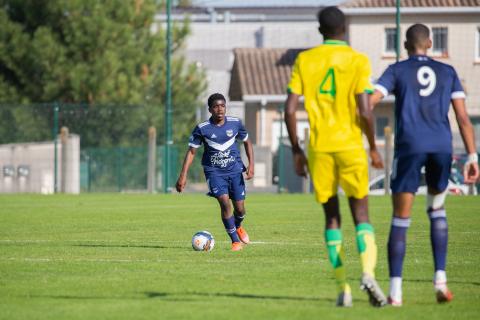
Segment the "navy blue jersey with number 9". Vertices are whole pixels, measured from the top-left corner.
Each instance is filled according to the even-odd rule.
[[[465,98],[465,94],[455,69],[451,66],[434,60],[426,56],[411,56],[406,60],[390,65],[379,79],[375,87],[385,96],[392,92],[395,97],[395,156],[419,153],[452,153],[452,138],[448,115],[451,99]]]

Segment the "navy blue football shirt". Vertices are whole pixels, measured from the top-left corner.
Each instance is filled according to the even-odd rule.
[[[434,60],[426,56],[416,55],[406,60],[390,65],[379,79],[375,87],[386,97],[390,91],[395,95],[395,152],[396,156],[418,153],[452,153],[452,136],[448,116],[449,107],[452,99],[465,98],[465,94],[456,72],[452,66]]]
[[[225,175],[239,173],[245,170],[236,141],[238,140],[245,141],[248,139],[248,133],[239,119],[234,117],[227,116],[223,125],[219,126],[215,125],[210,119],[197,125],[190,136],[189,143],[189,147],[198,148],[204,143],[204,151],[202,159],[202,163],[206,175],[212,174],[219,175]]]

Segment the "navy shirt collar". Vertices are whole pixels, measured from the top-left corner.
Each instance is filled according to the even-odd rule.
[[[425,55],[412,55],[408,57],[410,58],[408,59],[419,61],[429,61],[432,59]]]

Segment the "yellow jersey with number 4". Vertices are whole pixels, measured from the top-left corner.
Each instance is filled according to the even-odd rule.
[[[305,108],[308,114],[310,126],[310,151],[333,152],[349,150],[363,147],[362,133],[356,105],[356,94],[373,91],[373,87],[370,81],[371,67],[367,56],[354,50],[342,41],[326,40],[324,44],[306,51],[301,52],[298,56],[293,67],[291,78],[288,88],[288,92],[304,96]]]

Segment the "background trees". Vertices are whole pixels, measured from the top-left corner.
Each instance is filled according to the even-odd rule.
[[[52,106],[54,102],[60,104],[60,123],[71,126],[71,132],[81,134],[83,146],[122,144],[134,144],[141,140],[149,125],[156,126],[161,140],[162,135],[165,89],[165,53],[166,41],[165,32],[161,25],[154,24],[154,17],[163,7],[154,0],[139,0],[133,1],[111,0],[0,0],[0,138],[2,143],[24,140],[26,131],[36,133],[36,138],[51,137]],[[205,76],[195,65],[186,63],[179,52],[189,31],[188,21],[174,26],[173,39],[172,79],[174,115],[174,137],[176,141],[185,137],[193,124],[196,108],[200,103],[199,98],[205,87]]]

